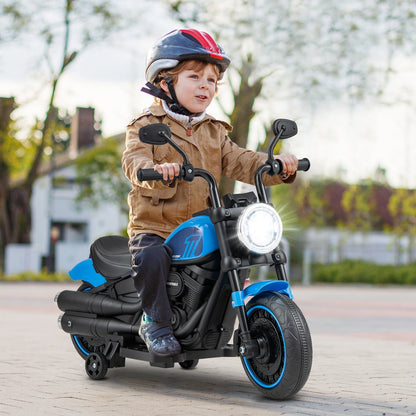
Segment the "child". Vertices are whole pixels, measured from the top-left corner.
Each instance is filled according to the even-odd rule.
[[[151,49],[148,55],[146,74],[147,83],[144,91],[156,97],[155,102],[140,116],[127,126],[126,147],[122,159],[123,170],[133,186],[127,200],[130,208],[128,232],[130,238],[129,245],[132,256],[132,277],[141,299],[144,312],[139,333],[152,355],[164,357],[180,354],[181,346],[174,336],[170,321],[172,314],[166,290],[166,282],[169,270],[171,254],[169,248],[162,244],[168,235],[180,224],[191,217],[193,213],[209,207],[208,188],[201,178],[196,178],[193,182],[179,181],[174,178],[179,172],[180,155],[169,146],[153,146],[142,143],[138,136],[139,129],[147,124],[164,123],[170,127],[174,141],[185,150],[194,166],[210,171],[219,183],[221,174],[243,182],[252,183],[256,169],[267,160],[267,155],[238,147],[226,134],[232,129],[227,123],[214,119],[205,112],[215,95],[218,83],[231,61],[208,33],[190,29],[182,29],[168,33]],[[270,178],[268,185],[294,181],[298,160],[292,155],[275,156],[283,162],[283,174],[279,177]],[[163,175],[163,181],[139,182],[136,175],[139,168],[152,168]]]

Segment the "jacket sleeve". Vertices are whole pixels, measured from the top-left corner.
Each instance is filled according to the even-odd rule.
[[[254,184],[254,175],[258,167],[265,163],[267,159],[267,154],[246,149],[240,147],[227,136],[225,136],[222,142],[222,171],[223,175],[242,182]],[[264,174],[264,182],[266,186],[269,186],[284,183],[290,183],[294,181],[296,175],[289,176],[284,182],[279,175],[272,177]]]
[[[146,181],[140,182],[137,178],[137,173],[139,169],[152,169],[154,166],[154,146],[147,144],[141,142],[138,135],[139,129],[145,125],[151,124],[147,117],[140,117],[132,122],[127,126],[125,144],[125,149],[122,156],[122,167],[125,175],[132,184],[143,188],[154,189],[165,189],[169,187],[161,181]]]

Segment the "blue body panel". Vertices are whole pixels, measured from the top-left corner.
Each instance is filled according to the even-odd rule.
[[[247,286],[244,290],[237,292],[232,292],[232,304],[234,308],[239,306],[243,306],[246,298],[251,296],[255,296],[260,293],[270,291],[282,293],[286,295],[291,299],[293,299],[293,295],[289,284],[287,281],[275,280],[269,281],[261,281]]]
[[[73,269],[69,271],[69,275],[72,280],[82,280],[89,283],[95,287],[99,286],[105,283],[106,281],[105,277],[95,271],[92,261],[92,259],[87,259],[77,264]]]
[[[214,226],[208,216],[204,215],[200,215],[186,221],[176,228],[166,240],[165,243],[167,245],[172,249],[173,253],[172,257],[173,261],[182,260],[196,260],[202,258],[218,249],[218,242]]]

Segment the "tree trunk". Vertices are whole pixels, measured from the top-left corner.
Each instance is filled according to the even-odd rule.
[[[5,247],[9,239],[10,233],[9,223],[8,218],[7,212],[8,212],[7,208],[8,180],[8,175],[4,164],[0,158],[0,274],[4,269],[4,261]]]
[[[11,114],[16,107],[14,97],[6,98],[0,97],[0,273],[4,268],[4,259],[5,247],[10,239],[12,231],[10,226],[9,217],[8,201],[9,199],[9,167],[6,160],[5,147],[6,140],[9,130]]]
[[[250,124],[251,120],[256,113],[253,108],[256,99],[259,95],[262,89],[263,81],[261,78],[257,79],[252,83],[250,83],[250,77],[252,74],[253,67],[250,63],[251,59],[249,57],[239,72],[240,78],[239,90],[234,93],[234,108],[232,112],[229,116],[231,125],[233,126],[233,131],[228,135],[232,140],[241,147],[245,148],[247,144]],[[220,193],[223,195],[232,192],[235,184],[235,180],[226,177],[222,177],[220,187]]]

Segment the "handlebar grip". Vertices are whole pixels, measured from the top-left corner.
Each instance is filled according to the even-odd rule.
[[[298,160],[298,166],[297,170],[300,171],[308,171],[310,167],[310,163],[309,159],[305,158]]]
[[[137,173],[137,177],[139,181],[162,180],[163,180],[163,175],[159,173],[153,169],[139,169]]]
[[[163,180],[163,175],[159,173],[153,169],[149,168],[151,169],[139,169],[137,173],[137,177],[139,181],[149,181],[154,180],[159,181]],[[179,175],[175,176],[175,179],[177,179],[181,180],[185,178],[184,168],[180,166],[180,170]]]

